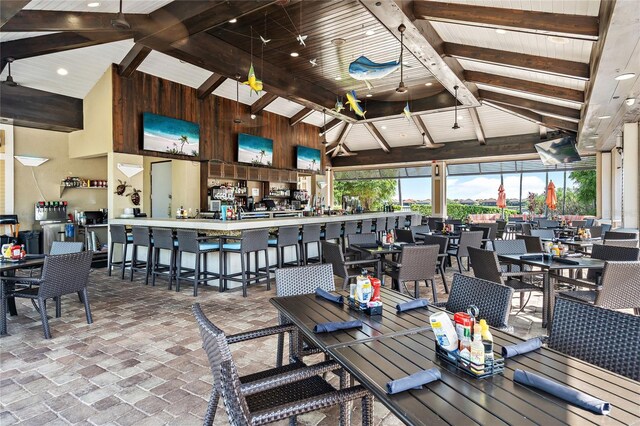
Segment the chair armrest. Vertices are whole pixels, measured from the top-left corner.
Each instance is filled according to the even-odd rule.
[[[432,303],[433,306],[445,308],[447,302],[438,302],[436,303]]]
[[[395,268],[399,268],[403,265],[401,263],[388,259],[385,258],[384,260],[384,264],[389,265]]]
[[[297,332],[297,327],[292,324],[282,324],[284,325],[279,325],[251,331],[227,336],[227,343],[231,344],[245,341],[268,336],[275,335],[287,332]]]
[[[373,265],[378,263],[378,260],[372,259],[368,259],[370,260],[359,260],[349,261],[345,262],[345,265],[349,266],[356,265],[360,265],[369,264]]]
[[[326,361],[310,366],[304,367],[262,379],[247,383],[241,385],[241,391],[245,396],[250,395],[270,389],[302,380],[328,372],[336,370],[341,368],[337,362],[333,361]]]
[[[517,271],[513,272],[501,272],[501,276],[506,277],[531,276],[535,276],[539,275],[543,272],[541,271]]]
[[[222,241],[231,240],[236,240],[240,241],[244,238],[242,236],[226,235],[220,235],[216,237],[222,242]]]
[[[22,283],[36,284],[41,282],[42,281],[40,277],[2,277],[2,281],[8,282],[12,282],[17,283],[17,282]]]

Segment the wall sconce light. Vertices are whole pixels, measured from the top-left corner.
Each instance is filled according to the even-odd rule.
[[[438,177],[440,176],[440,169],[438,164],[436,164],[435,167],[435,176]]]
[[[39,157],[27,156],[14,156],[15,159],[25,166],[32,167],[36,167],[40,165],[49,160],[48,158]]]
[[[118,163],[117,166],[118,169],[129,178],[130,178],[143,171],[143,166],[139,165],[122,163]]]

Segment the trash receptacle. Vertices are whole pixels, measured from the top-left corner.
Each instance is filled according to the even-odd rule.
[[[41,232],[36,230],[37,231],[20,231],[18,235],[18,244],[24,244],[26,253],[29,254],[42,254],[42,251],[40,243],[40,236]]]

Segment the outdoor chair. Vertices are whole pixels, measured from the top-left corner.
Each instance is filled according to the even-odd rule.
[[[310,263],[321,263],[322,256],[321,253],[321,224],[303,224],[300,234],[300,245],[302,257],[302,262],[305,266]],[[314,244],[318,252],[318,256],[313,258],[309,257],[309,244]]]
[[[52,255],[69,254],[74,253],[78,253],[83,251],[83,246],[84,246],[83,242],[73,242],[53,241],[51,247],[49,254]]]
[[[505,239],[506,228],[507,226],[507,221],[498,219],[496,222],[497,226],[496,231],[495,240],[500,240]]]
[[[349,420],[349,412],[347,402],[362,398],[363,418],[363,425],[370,425],[373,417],[373,403],[371,394],[361,386],[350,387],[337,390],[319,376],[330,371],[340,370],[340,387],[346,386],[347,376],[337,363],[330,361],[308,366],[296,359],[293,363],[241,377],[230,353],[229,344],[237,343],[287,332],[295,336],[298,334],[294,325],[281,325],[234,335],[227,336],[206,317],[199,304],[195,303],[191,309],[199,327],[204,349],[207,355],[213,378],[213,386],[203,425],[213,425],[219,399],[221,395],[231,424],[236,425],[261,425],[288,418],[295,424],[295,416],[331,406],[340,404],[340,424],[347,424]]]
[[[400,243],[408,243],[412,244],[416,242],[412,231],[398,228],[396,229],[395,230],[395,242]]]
[[[61,317],[61,296],[74,293],[81,295],[81,299],[84,304],[87,323],[92,324],[92,318],[88,296],[87,287],[93,254],[90,250],[76,253],[45,256],[41,277],[36,278],[24,277],[4,277],[3,280],[9,280],[15,283],[26,284],[30,287],[19,288],[7,293],[6,297],[17,297],[26,298],[37,301],[37,309],[40,314],[45,339],[50,339],[51,335],[46,308],[46,299],[54,299],[56,304],[56,318]],[[6,317],[2,316],[0,320],[6,324]]]
[[[362,259],[374,259],[371,255],[351,247],[353,245],[360,245],[371,246],[376,245],[378,241],[376,234],[372,232],[367,233],[353,234],[349,234],[348,237],[349,246],[346,252],[345,256],[349,257],[350,256],[355,255],[355,257]]]
[[[540,237],[536,236],[524,235],[516,235],[516,240],[524,240],[528,253],[539,253],[543,252],[543,248],[542,243]]]
[[[209,271],[207,264],[208,253],[219,251],[221,243],[214,241],[217,237],[199,237],[196,230],[186,230],[180,229],[176,231],[178,246],[176,261],[176,292],[180,292],[182,281],[192,282],[193,288],[193,297],[197,296],[198,292],[198,288],[201,283],[206,286],[208,282],[217,279],[219,280],[219,286],[222,286],[222,278],[220,274]],[[190,253],[194,255],[195,259],[193,268],[183,267],[183,253]],[[219,254],[220,258],[222,258],[222,253]]]
[[[532,227],[533,226],[529,223],[522,223],[521,226],[521,231],[522,235],[529,236],[531,235]]]
[[[558,293],[559,296],[575,299],[609,309],[634,309],[634,315],[640,315],[640,261],[624,262],[606,261],[598,287],[594,290],[568,291]]]
[[[132,226],[132,235],[133,239],[132,244],[130,274],[130,281],[133,281],[134,272],[139,271],[143,271],[145,274],[145,285],[148,285],[150,274],[152,267],[152,263],[153,241],[151,235],[150,228],[146,226]],[[146,256],[144,261],[138,260],[138,247],[146,247]]]
[[[594,259],[598,259],[606,261],[627,262],[640,261],[640,249],[633,247],[625,247],[597,244],[592,247],[591,258]],[[598,278],[602,275],[602,271],[596,270],[588,270],[586,277],[593,285],[599,285]]]
[[[486,249],[486,244],[489,239],[490,230],[488,227],[484,226],[471,226],[469,231],[476,232],[474,231],[482,232],[482,243],[481,247]]]
[[[287,264],[284,262],[285,254],[285,247],[293,247],[296,258],[295,263],[298,267],[301,263],[301,257],[299,239],[299,228],[296,224],[291,226],[282,226],[278,228],[277,236],[271,236],[268,241],[268,247],[276,247],[276,265],[271,269],[282,268]]]
[[[348,221],[344,223],[342,234],[342,246],[343,252],[347,252],[348,246],[348,236],[357,234],[358,228],[358,221]]]
[[[587,226],[587,220],[575,220],[571,222],[571,224],[572,226],[578,228],[583,228]]]
[[[437,265],[437,268],[440,273],[443,283],[445,289],[445,293],[449,293],[445,274],[446,256],[448,248],[449,239],[445,236],[433,235],[427,235],[423,237],[422,241],[424,245],[435,245],[439,246],[439,253]]]
[[[529,234],[533,237],[538,237],[541,239],[547,239],[551,240],[555,238],[555,234],[553,230],[554,229],[533,229],[535,230],[531,230],[531,234]]]
[[[419,282],[424,280],[426,284],[431,283],[433,299],[433,302],[437,302],[437,292],[435,280],[435,275],[437,270],[437,266],[439,249],[439,245],[404,245],[397,263],[386,259],[384,262],[393,268],[385,272],[394,280],[394,287],[399,290],[400,283],[404,287],[405,291],[410,294],[405,282],[414,282],[414,297],[419,299],[420,295]]]
[[[589,230],[590,233],[592,238],[601,238],[603,234],[602,231],[602,226],[594,226],[590,227],[586,227],[586,230]]]
[[[330,222],[325,224],[324,229],[321,233],[321,239],[326,241],[339,242],[341,238],[342,232],[342,228],[343,224],[340,222]]]
[[[600,224],[600,225],[602,229],[602,235],[603,235],[610,231],[612,227],[612,225],[610,224]]]
[[[559,227],[559,221],[555,220],[540,219],[539,221],[538,219],[538,228],[540,229],[551,228],[555,228]]]
[[[343,254],[340,246],[334,243],[323,241],[322,244],[322,250],[325,262],[331,264],[333,268],[333,273],[343,279],[343,289],[346,289],[351,280],[361,274],[362,268],[371,267],[376,268],[378,261],[375,259],[345,260],[345,257],[350,257]]]
[[[373,220],[371,219],[364,219],[366,220],[362,220],[358,229],[358,233],[360,234],[364,234],[372,232],[375,232],[373,228]]]
[[[469,253],[473,267],[475,277],[504,285],[513,289],[515,292],[520,294],[520,308],[516,315],[525,309],[533,291],[542,292],[542,288],[530,283],[523,281],[522,278],[526,276],[535,276],[540,272],[528,271],[506,272],[502,271],[496,252],[473,247],[469,249]],[[524,293],[528,293],[528,298],[524,302]]]
[[[308,294],[314,293],[317,287],[329,292],[335,291],[333,268],[331,264],[318,264],[313,265],[280,269],[276,269],[275,273],[276,293],[276,297],[281,297]],[[290,354],[296,353],[301,360],[303,356],[321,352],[311,344],[307,344],[306,347],[296,348],[290,348]],[[276,365],[279,367],[283,365],[284,341],[284,336],[279,333],[278,338]],[[280,325],[289,323],[289,320],[283,314],[279,314],[279,321]],[[295,342],[290,341],[290,346]],[[302,344],[304,342],[300,341],[298,343]]]
[[[629,239],[605,239],[603,242],[604,245],[623,247],[629,247],[633,248],[638,247],[638,241],[637,239],[633,240]]]
[[[153,240],[151,273],[152,277],[152,286],[155,286],[156,278],[159,276],[167,276],[169,281],[168,288],[170,291],[172,288],[173,282],[176,277],[176,263],[178,248],[178,242],[175,238],[171,229],[154,227],[152,230]],[[161,264],[161,251],[163,250],[169,254],[169,264]]]
[[[482,244],[483,231],[471,231],[469,232],[461,232],[458,245],[456,247],[448,249],[449,258],[455,257],[458,263],[459,272],[462,273],[462,258],[468,258],[466,270],[470,270],[469,247],[475,247],[480,248]]]
[[[220,284],[226,290],[228,285],[228,281],[239,282],[242,284],[243,297],[247,297],[247,289],[251,282],[255,282],[256,286],[263,280],[265,281],[267,290],[270,290],[270,283],[268,247],[269,234],[268,229],[250,229],[243,230],[240,236],[220,236],[219,272]],[[228,254],[237,254],[240,258],[240,272],[234,273],[228,273]],[[259,255],[261,251],[264,256],[264,268],[260,267]],[[254,254],[253,271],[251,269],[251,254]]]
[[[640,357],[636,356],[640,351],[640,317],[604,308],[565,298],[559,296],[555,303],[554,314],[549,337],[546,342],[548,347],[598,366],[634,380],[640,380]],[[612,338],[612,328],[616,334],[622,338]]]
[[[108,276],[111,276],[113,266],[120,267],[121,271],[120,270],[121,279],[124,279],[125,268],[130,265],[131,261],[127,259],[128,246],[133,242],[133,236],[127,233],[124,225],[109,224],[111,242],[110,244],[108,264],[107,268],[108,270]],[[113,261],[115,245],[116,244],[122,245],[122,260],[115,262]]]
[[[432,232],[431,231],[428,225],[414,225],[416,226],[411,226],[410,229],[413,235],[415,241],[421,241],[425,238],[424,237],[423,235],[416,235],[419,234],[426,234],[430,232]]]
[[[495,241],[493,245],[494,251],[497,255],[517,255],[526,254],[527,252],[525,241],[520,239],[515,240],[499,240]],[[517,264],[512,264],[510,269],[513,273],[521,270],[521,266]],[[502,272],[509,272],[509,265],[501,264],[501,268]],[[524,270],[527,270],[528,265],[522,265],[525,267]]]
[[[478,318],[484,318],[490,326],[503,330],[510,331],[511,329],[508,323],[511,306],[511,301],[514,291],[512,288],[496,283],[477,278],[455,273],[453,279],[450,293],[447,302],[436,303],[436,305],[444,308],[448,311],[453,313],[458,312],[465,312],[470,305],[478,306],[479,312]]]
[[[608,231],[604,233],[603,239],[606,240],[637,240],[638,238],[638,233],[632,232],[609,231]]]
[[[587,218],[589,219],[585,219],[585,227],[593,227],[594,225],[595,219],[593,218]]]

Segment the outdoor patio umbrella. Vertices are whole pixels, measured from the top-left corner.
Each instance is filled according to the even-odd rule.
[[[557,204],[557,197],[555,187],[553,181],[550,181],[548,185],[547,190],[546,204],[550,210],[556,210]]]
[[[498,197],[496,205],[500,208],[502,209],[506,208],[506,195],[503,184],[502,183],[499,187],[498,192]]]

